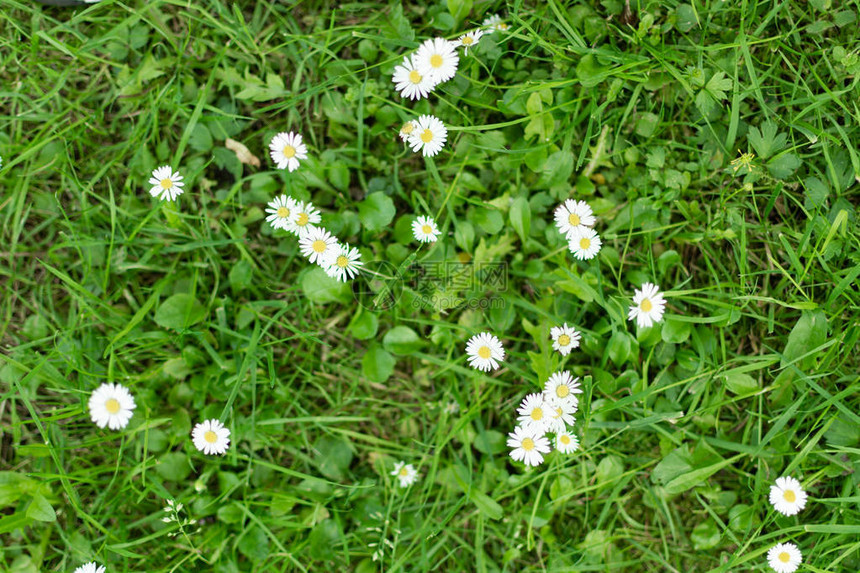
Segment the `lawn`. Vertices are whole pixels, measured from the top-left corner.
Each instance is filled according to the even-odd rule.
[[[243,571],[660,572],[794,571],[771,547],[790,542],[803,555],[798,571],[854,573],[860,569],[860,141],[860,51],[857,1],[600,2],[448,0],[407,2],[157,0],[54,7],[23,0],[0,1],[0,571],[73,571],[91,561],[111,572]],[[787,513],[769,500],[780,477],[796,478]],[[404,97],[391,78],[421,70],[420,98]],[[570,408],[570,423],[538,424],[535,407]],[[540,393],[566,372],[563,401]],[[473,30],[485,32],[468,49],[448,43]]]

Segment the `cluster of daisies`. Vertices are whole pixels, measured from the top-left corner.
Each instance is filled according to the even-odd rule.
[[[124,429],[132,418],[136,405],[133,397],[127,388],[120,384],[102,383],[90,396],[88,404],[91,420],[100,428],[108,428],[113,431]],[[191,434],[193,444],[200,451],[208,455],[223,454],[228,448],[230,441],[230,431],[218,419],[209,419],[195,425]]]
[[[796,515],[806,506],[807,496],[799,481],[791,477],[779,477],[770,489],[769,500],[774,509],[783,515],[790,516]],[[771,568],[778,573],[792,573],[797,570],[802,561],[802,553],[794,543],[779,543],[768,551],[767,556],[768,562]]]
[[[266,219],[273,228],[284,230],[298,237],[300,252],[312,263],[316,263],[331,277],[344,282],[348,279],[353,279],[359,272],[363,264],[358,248],[342,242],[324,228],[318,225],[321,221],[320,212],[309,202],[297,201],[288,195],[280,195],[268,204],[266,211],[268,215]]]
[[[464,55],[468,55],[468,50],[475,48],[485,33],[504,30],[508,27],[497,14],[484,20],[484,27],[467,32],[454,41],[441,38],[428,39],[413,53],[404,57],[402,63],[395,67],[392,79],[396,90],[402,97],[412,100],[427,98],[437,86],[452,79],[456,74],[461,59],[456,48],[463,47]],[[447,140],[447,128],[441,120],[432,115],[421,115],[416,119],[405,122],[399,132],[400,139],[408,144],[414,152],[421,152],[424,157],[432,157],[439,153]]]

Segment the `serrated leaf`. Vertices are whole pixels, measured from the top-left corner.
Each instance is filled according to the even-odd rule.
[[[785,147],[787,140],[787,135],[778,133],[778,126],[772,120],[767,120],[759,127],[751,127],[748,135],[748,139],[758,155],[763,159],[768,158]]]

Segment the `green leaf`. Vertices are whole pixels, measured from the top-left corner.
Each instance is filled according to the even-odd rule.
[[[631,338],[627,332],[618,330],[611,337],[606,347],[610,360],[617,366],[624,364],[630,357],[632,353],[631,346]]]
[[[793,153],[788,152],[773,158],[767,163],[767,167],[772,176],[778,179],[786,179],[792,174],[802,165],[802,161]]]
[[[525,243],[530,231],[531,214],[528,199],[524,196],[519,196],[513,202],[510,208],[509,215],[511,224],[523,243]]]
[[[359,219],[366,230],[373,232],[378,231],[387,227],[392,221],[396,213],[396,210],[392,199],[380,191],[367,196],[367,198],[358,205]]]
[[[377,344],[373,343],[367,350],[362,360],[362,372],[365,377],[374,382],[383,383],[392,375],[396,361],[393,356]]]
[[[737,395],[745,395],[753,393],[760,389],[759,383],[750,375],[742,372],[730,371],[723,375],[725,384],[728,390]]]
[[[359,311],[353,318],[349,325],[348,329],[356,339],[363,340],[367,340],[374,337],[378,330],[378,316],[374,313],[360,308]]]
[[[383,339],[383,344],[386,350],[396,355],[407,355],[411,354],[420,348],[423,342],[417,333],[412,329],[406,326],[396,326],[387,332]]]
[[[327,275],[325,271],[319,267],[314,267],[302,275],[300,282],[303,293],[310,301],[320,304],[335,302],[347,303],[352,299],[352,293],[348,283],[339,281]]]
[[[207,309],[191,295],[186,293],[180,293],[172,296],[167,299],[160,305],[155,314],[154,320],[159,326],[179,331],[185,330],[191,326],[204,320],[207,314]]]
[[[764,160],[784,148],[787,140],[786,134],[778,134],[778,125],[769,119],[762,123],[760,128],[755,127],[751,127],[748,135],[748,139],[758,155]]]
[[[828,325],[826,315],[819,309],[814,311],[804,311],[788,336],[788,340],[782,355],[781,366],[784,367],[807,355],[826,342]],[[808,355],[796,365],[802,369],[807,369],[815,364],[815,355]]]
[[[308,538],[310,545],[310,553],[313,558],[320,561],[325,561],[332,558],[333,547],[340,541],[341,535],[340,529],[337,522],[333,519],[325,519],[315,525]]]
[[[231,269],[228,278],[233,293],[238,293],[243,291],[251,285],[253,280],[253,267],[247,260],[239,260]]]
[[[745,454],[741,454],[727,460],[722,460],[716,463],[684,473],[668,482],[665,487],[666,493],[672,495],[684,492],[704,482],[712,475]]]
[[[466,495],[475,505],[482,514],[487,517],[494,520],[498,520],[504,517],[504,510],[496,501],[486,494],[478,490],[474,483],[468,483],[469,477],[466,469],[458,465],[453,473],[458,484],[462,489]]]
[[[576,76],[580,81],[584,87],[588,88],[596,86],[608,76],[610,68],[602,65],[598,63],[596,58],[591,54],[585,54],[580,60],[576,67]]]
[[[326,477],[334,481],[341,481],[346,478],[349,466],[352,462],[354,455],[352,447],[350,443],[345,437],[323,436],[314,443],[314,449],[318,458],[318,467],[321,473]]]
[[[46,498],[42,495],[37,493],[33,497],[31,502],[26,511],[26,517],[39,521],[48,522],[56,521],[56,512]]]
[[[264,531],[259,527],[255,525],[251,525],[244,533],[238,542],[238,546],[239,552],[253,562],[258,563],[263,561],[269,556],[269,540]]]
[[[500,232],[504,225],[504,220],[501,213],[496,209],[491,209],[482,207],[475,210],[471,219],[475,223],[488,234],[494,235]]]
[[[678,344],[685,342],[689,338],[692,328],[690,322],[679,321],[667,318],[662,327],[661,332],[662,339],[666,342]]]
[[[205,152],[210,150],[213,144],[213,140],[209,129],[204,125],[197,123],[191,133],[188,143],[191,148],[199,152]]]
[[[719,543],[721,535],[714,521],[709,519],[695,526],[691,534],[691,540],[696,550],[706,550],[716,547]]]
[[[156,473],[164,479],[169,481],[178,482],[184,481],[190,474],[192,469],[185,454],[177,452],[171,452],[161,456],[156,466]]]
[[[447,0],[447,5],[448,11],[457,22],[463,21],[462,20],[467,17],[472,8],[473,0]]]
[[[753,525],[754,512],[751,506],[744,504],[739,504],[732,507],[729,511],[729,528],[734,531],[743,533],[750,530]]]

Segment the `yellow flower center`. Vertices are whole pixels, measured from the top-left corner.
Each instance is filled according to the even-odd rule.
[[[399,475],[403,477],[407,477],[409,475],[409,471],[405,466],[399,470]]]
[[[422,80],[423,79],[421,74],[416,70],[411,70],[408,77],[410,82],[414,84],[419,84]]]
[[[480,358],[485,359],[489,359],[491,355],[491,351],[489,347],[487,346],[482,346],[478,349],[477,353]]]
[[[317,253],[322,253],[326,250],[327,246],[326,242],[322,240],[317,240],[312,243],[312,249]]]
[[[787,490],[783,493],[783,497],[786,502],[790,503],[794,503],[796,500],[796,495],[794,491],[792,490]]]
[[[280,218],[285,219],[289,217],[290,215],[290,209],[282,206],[277,209],[277,216]]]
[[[568,218],[570,226],[577,226],[581,224],[581,220],[579,216],[575,213],[570,213]]]
[[[429,129],[425,129],[422,133],[420,137],[421,139],[424,143],[428,143],[432,141],[433,137],[433,132]]]
[[[778,559],[782,562],[787,564],[790,560],[790,554],[787,552],[783,551],[778,555]]]
[[[296,223],[300,226],[304,226],[308,224],[309,220],[309,216],[308,214],[303,212],[298,217]]]
[[[442,66],[443,64],[443,57],[438,54],[433,54],[430,59],[430,65],[434,68],[438,68]]]
[[[339,255],[336,260],[336,265],[340,268],[345,268],[347,267],[349,263],[349,259],[345,256],[343,255]]]
[[[570,443],[570,440],[569,436],[562,434],[559,439],[561,443],[566,445]]]
[[[117,400],[113,398],[109,398],[105,403],[105,407],[109,414],[115,414],[119,412],[120,408],[120,404]]]
[[[497,27],[500,30],[506,30],[508,29],[508,25],[506,23],[502,22],[498,24]]]
[[[584,237],[580,239],[580,248],[583,250],[587,250],[589,249],[591,245],[591,240],[588,238]]]
[[[432,229],[430,225],[425,224],[425,225],[422,226],[421,229],[424,234],[430,234],[432,233]]]
[[[411,133],[414,129],[415,127],[413,123],[412,122],[408,122],[403,125],[401,129],[401,133],[407,134]]]
[[[541,408],[534,408],[531,413],[530,416],[533,420],[538,421],[540,421],[543,417],[543,413]]]
[[[557,386],[556,391],[557,396],[560,398],[564,398],[568,396],[569,394],[569,389],[567,385],[563,384],[560,384],[562,385]]]
[[[558,338],[558,342],[560,346],[565,346],[569,345],[571,340],[569,335],[563,334]]]
[[[173,185],[173,183],[171,179],[167,178],[162,180],[160,184],[163,189],[170,189]]]
[[[646,298],[641,301],[640,305],[640,309],[644,312],[648,312],[652,310],[653,306],[652,302],[647,298]]]
[[[533,440],[530,438],[526,438],[521,441],[521,446],[524,450],[529,451],[533,450],[535,448],[535,444]]]
[[[464,36],[461,41],[461,42],[464,46],[468,46],[473,44],[474,41],[472,37],[466,36]]]
[[[207,430],[204,434],[204,440],[209,443],[215,443],[217,440],[217,434],[213,431],[211,430]]]
[[[555,407],[555,413],[554,418],[556,418],[556,419],[562,416],[563,415],[563,411],[561,407],[557,407],[556,409]]]
[[[288,159],[292,158],[296,155],[296,151],[294,147],[290,145],[286,145],[283,150],[282,152],[284,156]]]

